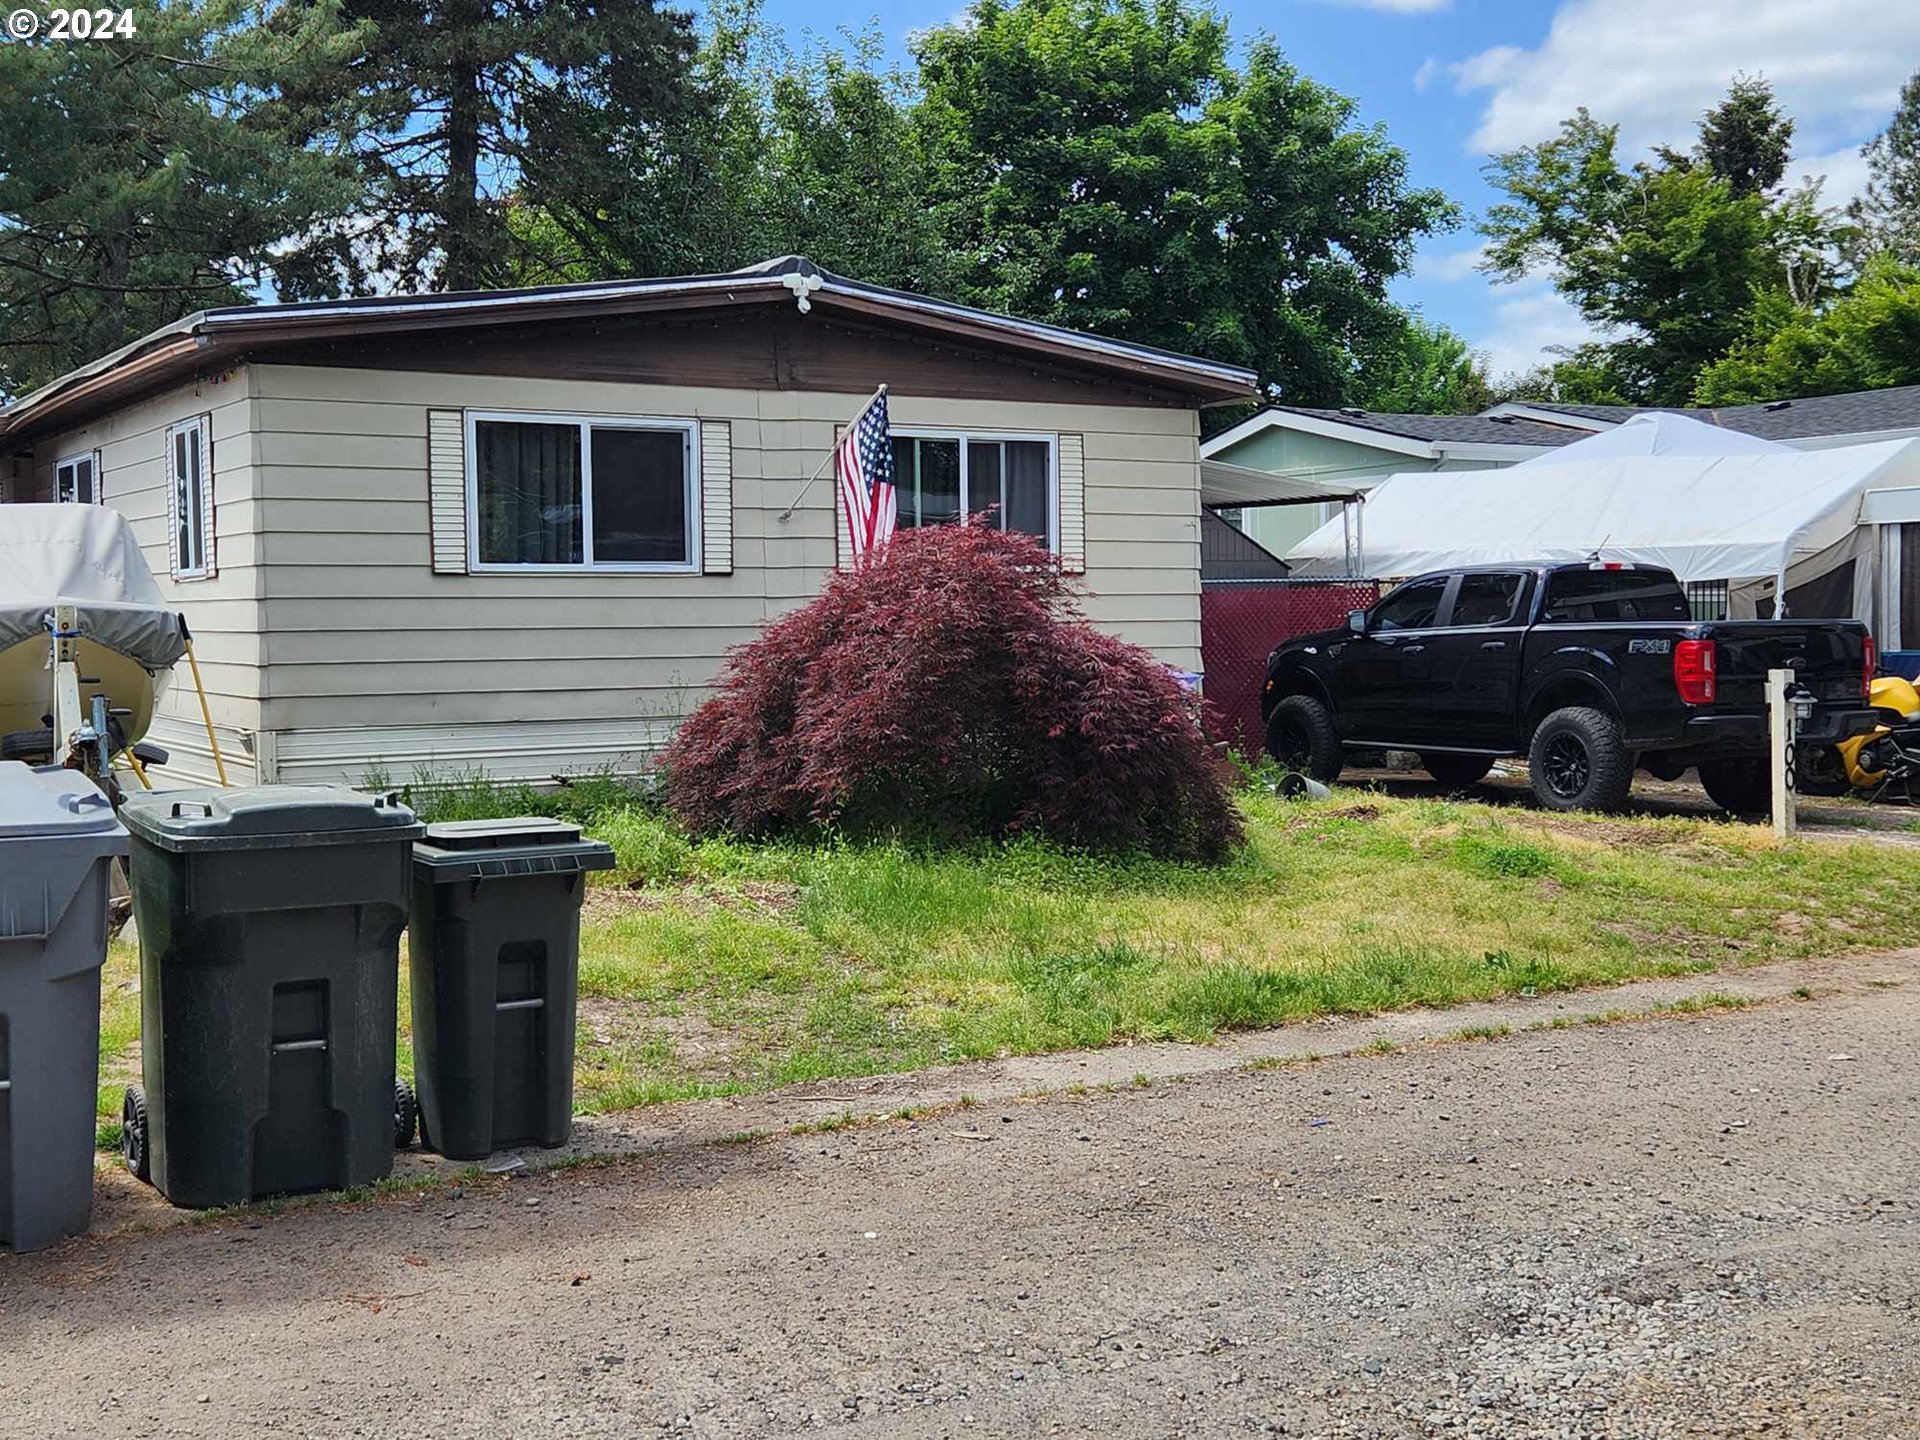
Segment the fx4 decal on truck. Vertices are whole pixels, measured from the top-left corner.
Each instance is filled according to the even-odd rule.
[[[1672,641],[1665,639],[1631,639],[1628,645],[1628,653],[1633,654],[1667,654],[1671,652]]]

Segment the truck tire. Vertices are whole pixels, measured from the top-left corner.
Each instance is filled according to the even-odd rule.
[[[1700,783],[1710,799],[1721,808],[1735,815],[1769,814],[1771,807],[1771,779],[1765,757],[1743,757],[1704,762],[1697,767]]]
[[[1324,703],[1309,695],[1291,695],[1279,701],[1270,716],[1267,731],[1267,747],[1270,755],[1283,767],[1303,773],[1322,783],[1332,783],[1343,769],[1343,756],[1332,713]]]
[[[1491,769],[1493,762],[1490,757],[1436,752],[1422,752],[1420,757],[1422,765],[1433,778],[1449,790],[1463,790],[1481,781]]]
[[[1550,712],[1535,730],[1529,750],[1529,772],[1532,791],[1543,808],[1559,811],[1584,810],[1605,811],[1621,809],[1629,796],[1633,772],[1632,757],[1625,746],[1618,722],[1607,712],[1590,707],[1572,706]]]

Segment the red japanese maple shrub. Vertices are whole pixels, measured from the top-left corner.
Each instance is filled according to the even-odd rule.
[[[972,524],[903,531],[874,560],[830,578],[823,594],[732,653],[717,692],[684,723],[664,756],[667,801],[692,830],[758,836],[832,824],[853,832],[968,837],[1038,833],[1069,847],[1208,861],[1220,860],[1242,837],[1223,766],[1197,726],[1185,694],[1171,673],[1147,652],[1097,631],[1082,618],[1049,553],[1033,539]]]

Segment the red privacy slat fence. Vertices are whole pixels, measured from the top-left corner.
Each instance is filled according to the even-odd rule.
[[[1203,581],[1201,597],[1201,631],[1205,697],[1219,736],[1253,757],[1263,745],[1260,701],[1267,657],[1273,648],[1288,638],[1341,626],[1348,611],[1371,606],[1381,593],[1377,581],[1315,578],[1310,580]]]

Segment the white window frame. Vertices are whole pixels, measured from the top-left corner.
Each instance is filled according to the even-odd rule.
[[[1048,447],[1047,499],[1048,531],[1045,541],[1049,553],[1059,554],[1060,508],[1060,447],[1058,434],[970,427],[902,426],[891,426],[891,437],[958,441],[960,456],[960,506],[962,519],[971,514],[968,503],[970,478],[967,441],[1023,441],[1043,443]],[[903,491],[905,487],[896,473],[895,486]]]
[[[470,573],[567,575],[588,574],[702,574],[704,519],[702,503],[700,426],[697,419],[572,412],[469,410],[465,414],[465,482],[468,519],[468,565]],[[573,425],[580,429],[583,561],[577,563],[530,564],[482,561],[478,476],[477,426],[484,422]],[[593,489],[591,432],[593,428],[679,431],[684,442],[688,561],[682,562],[598,562],[593,559]]]
[[[176,466],[177,438],[185,433],[193,435],[192,452],[198,472],[198,488],[190,492],[187,516],[197,553],[198,565],[189,567],[183,553],[176,553],[173,578],[181,580],[207,579],[210,574],[207,526],[210,455],[207,440],[207,423],[204,414],[170,425],[166,432],[166,471],[169,490],[168,522],[174,529],[169,548],[177,548],[180,516],[177,511],[180,479]]]
[[[61,458],[55,463],[54,496],[57,503],[81,503],[104,504],[101,482],[100,450],[95,450],[80,452]],[[61,499],[62,473],[82,462],[90,463],[92,496],[90,500],[83,502],[77,499],[66,501]]]

